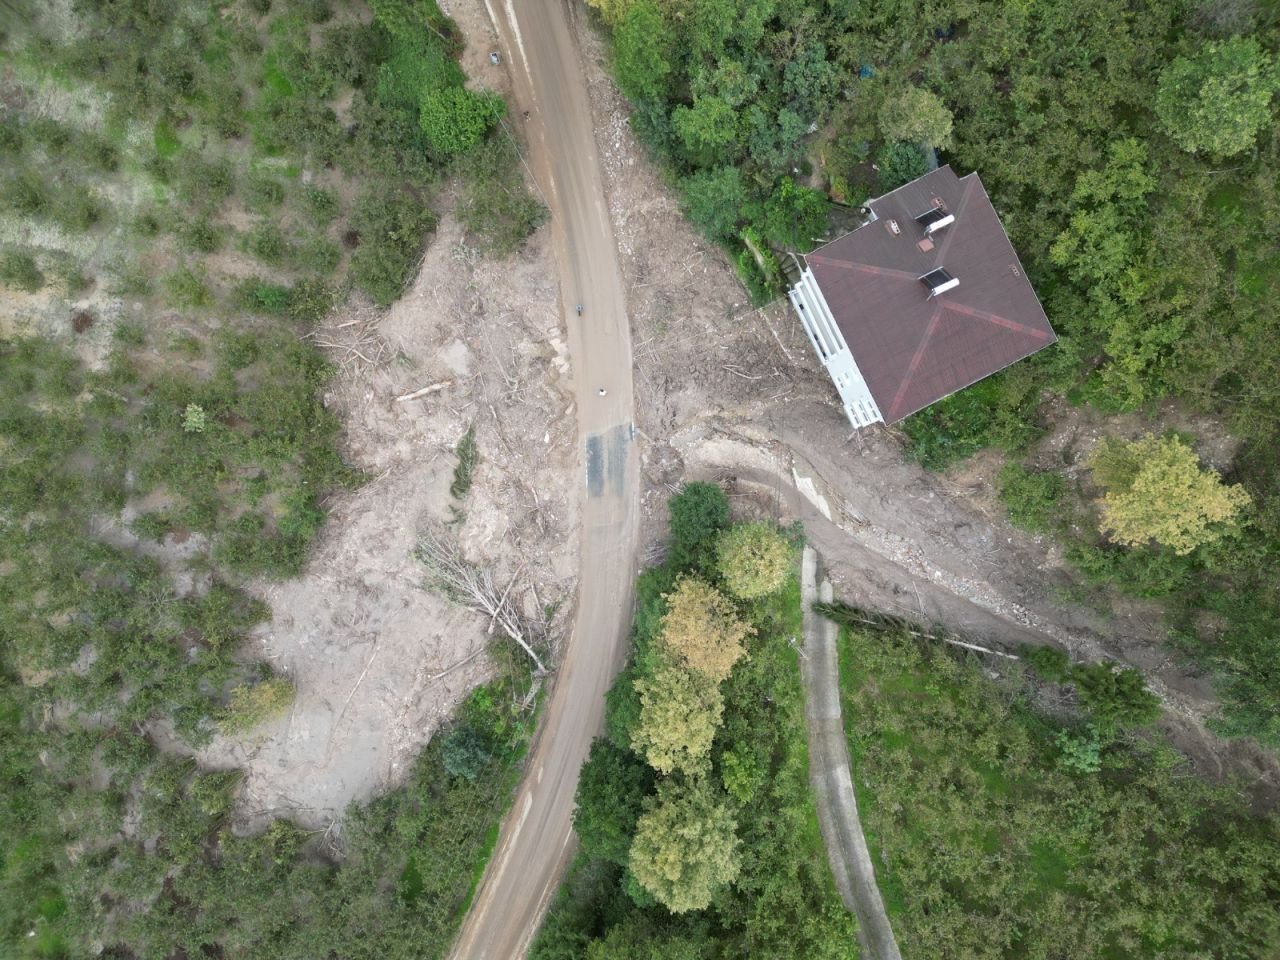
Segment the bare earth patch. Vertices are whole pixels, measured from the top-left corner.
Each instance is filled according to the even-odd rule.
[[[491,564],[502,582],[522,567],[534,585],[523,602],[549,604],[568,598],[576,574],[573,434],[553,273],[545,230],[531,239],[526,250],[498,263],[484,260],[466,245],[459,224],[447,216],[433,239],[414,287],[386,313],[354,298],[315,334],[341,369],[325,398],[346,424],[346,456],[370,478],[361,488],[334,497],[309,570],[298,580],[256,588],[273,609],[273,621],[257,635],[258,652],[297,686],[291,714],[243,739],[221,738],[201,753],[202,764],[247,768],[240,826],[251,827],[283,812],[320,827],[338,817],[347,804],[393,784],[461,699],[487,675],[488,622],[423,589],[424,567],[413,555],[420,529],[427,523],[447,524],[473,562]],[[473,424],[480,453],[472,488],[463,500],[450,495],[456,461],[453,447]],[[415,400],[397,400],[426,386],[445,385]]]

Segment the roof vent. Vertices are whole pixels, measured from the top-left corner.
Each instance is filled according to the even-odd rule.
[[[901,232],[900,227],[896,219],[889,219],[886,223],[886,228],[893,234],[898,236]]]
[[[936,232],[955,222],[955,216],[937,207],[931,207],[930,209],[914,217],[915,221],[924,227],[926,236],[931,236]]]
[[[936,297],[959,286],[959,280],[952,275],[944,267],[937,267],[918,278],[930,291],[930,298]]]

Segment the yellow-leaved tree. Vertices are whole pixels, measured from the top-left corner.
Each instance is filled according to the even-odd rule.
[[[741,599],[756,599],[776,593],[784,586],[794,566],[793,549],[784,536],[773,526],[762,522],[737,524],[721,535],[717,544],[717,565],[729,593]]]
[[[638,720],[632,732],[632,746],[655,769],[664,774],[677,770],[692,774],[704,768],[723,713],[723,700],[716,682],[664,657],[648,676],[635,682],[641,705]]]
[[[685,783],[669,780],[659,786],[656,805],[639,818],[634,839],[629,854],[629,866],[636,880],[673,914],[705,909],[719,890],[736,879],[741,865],[735,819],[729,806],[720,800],[705,779]]]
[[[1223,525],[1235,519],[1252,499],[1240,485],[1225,485],[1217,471],[1202,468],[1193,449],[1179,438],[1148,435],[1132,442],[1109,438],[1101,442],[1085,463],[1106,492],[1100,501],[1102,516],[1100,528],[1115,542],[1129,546],[1141,546],[1153,541],[1182,555],[1221,538]]]
[[[746,653],[742,641],[755,630],[739,618],[732,602],[713,586],[696,577],[684,576],[678,580],[672,592],[664,595],[668,610],[663,618],[659,638],[669,652],[680,662],[716,682],[726,679],[734,664]]]

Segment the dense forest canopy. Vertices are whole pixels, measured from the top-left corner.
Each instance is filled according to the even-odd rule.
[[[1274,668],[1280,623],[1275,567],[1280,556],[1280,132],[1275,120],[1280,101],[1280,12],[1272,1],[1040,0],[1034,3],[962,0],[589,0],[610,32],[613,70],[632,107],[631,125],[680,192],[691,221],[734,255],[741,275],[759,301],[776,295],[784,282],[783,263],[857,221],[845,210],[925,172],[932,153],[961,172],[978,171],[1061,339],[1055,347],[904,422],[915,456],[936,468],[988,445],[1021,455],[1043,430],[1041,403],[1054,393],[1105,411],[1153,411],[1163,401],[1215,415],[1244,442],[1229,477],[1249,502],[1222,536],[1184,555],[1154,542],[1130,548],[1106,539],[1088,515],[1067,552],[1085,579],[1168,600],[1176,645],[1218,676],[1224,708],[1220,729],[1280,743],[1280,675]]]

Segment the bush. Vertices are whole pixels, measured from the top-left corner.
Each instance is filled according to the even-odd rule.
[[[293,702],[295,690],[288,678],[273,676],[252,685],[239,685],[232,690],[228,704],[221,716],[219,724],[223,732],[233,736],[246,733],[264,723],[281,716],[288,711]]]
[[[473,473],[479,459],[479,451],[475,436],[475,427],[473,423],[468,429],[455,447],[456,464],[450,489],[451,496],[456,499],[465,499],[472,485]]]
[[[184,266],[179,268],[167,275],[164,279],[166,291],[174,304],[181,307],[198,308],[210,306],[213,302],[213,296],[207,282],[207,278],[203,271]]]
[[[716,537],[728,525],[729,513],[727,497],[718,485],[704,482],[689,482],[671,499],[668,506],[671,539],[670,562],[677,568],[685,568],[709,563],[713,555]]]
[[[480,93],[461,87],[428,90],[423,96],[420,105],[420,126],[434,150],[443,157],[453,157],[475,146],[505,113],[505,101],[496,93]]]
[[[242,309],[260,313],[276,315],[285,313],[290,305],[291,293],[289,288],[271,283],[259,277],[249,277],[240,281],[235,292],[235,303]]]
[[[30,253],[14,250],[6,250],[0,258],[0,281],[9,286],[28,292],[36,292],[45,285],[45,276],[39,269],[35,259]]]
[[[910,142],[890,142],[883,147],[877,157],[878,174],[881,191],[888,192],[922,176],[928,171],[928,160],[923,148],[919,144]]]
[[[279,180],[269,176],[260,174],[250,177],[245,190],[245,202],[250,209],[260,212],[279,207],[285,199],[285,187]]]
[[[461,724],[453,727],[445,738],[442,751],[444,768],[451,774],[470,780],[476,780],[493,760],[492,746],[487,736],[468,724]]]
[[[366,193],[357,206],[352,224],[361,239],[351,262],[351,275],[354,282],[380,306],[388,306],[399,297],[416,268],[425,237],[435,226],[435,216],[421,199],[403,187],[383,186]]]
[[[517,152],[507,137],[496,137],[488,139],[469,153],[459,167],[465,179],[465,186],[459,197],[456,214],[460,222],[489,254],[500,257],[510,254],[547,219],[547,209],[525,186]]]
[[[83,184],[70,184],[62,183],[56,191],[49,212],[51,219],[64,229],[71,232],[86,232],[103,218],[105,211],[102,205],[91,190]]]
[[[339,203],[337,195],[332,191],[318,187],[307,187],[301,192],[304,205],[316,224],[320,226],[328,225],[339,213]]]
[[[1012,461],[1003,467],[998,477],[1001,498],[1008,510],[1010,519],[1015,525],[1032,532],[1043,533],[1062,529],[1070,523],[1070,515],[1064,512],[1064,500],[1066,492],[1066,482],[1060,474],[1046,471],[1031,471]]]
[[[730,594],[740,599],[753,600],[776,593],[786,582],[794,566],[793,552],[785,537],[769,524],[757,522],[735,525],[720,535],[717,544],[717,567]]]
[[[282,232],[273,224],[261,223],[250,232],[246,241],[246,248],[253,256],[267,264],[280,265],[290,253],[290,246]]]
[[[214,253],[221,247],[223,237],[221,231],[206,219],[198,218],[189,221],[182,227],[179,234],[182,245],[189,251],[203,253]]]

